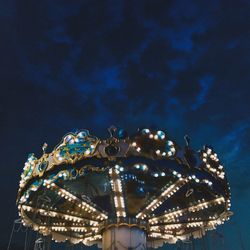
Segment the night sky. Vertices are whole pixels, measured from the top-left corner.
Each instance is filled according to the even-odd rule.
[[[227,243],[227,250],[250,249],[250,214],[250,157],[249,153],[250,135],[250,1],[237,0],[233,1],[174,1],[170,0],[134,1],[80,1],[76,0],[72,1],[15,1],[0,1],[0,75],[1,177],[1,198],[0,249],[6,249],[13,221],[18,216],[15,202],[20,174],[29,153],[33,152],[39,157],[42,152],[41,147],[46,141],[51,151],[65,133],[83,128],[98,136],[109,136],[106,129],[111,125],[127,129],[131,134],[139,127],[155,126],[165,130],[170,138],[176,140],[179,145],[184,145],[183,135],[188,134],[191,138],[192,147],[197,150],[205,144],[211,144],[224,163],[232,192],[232,209],[235,214],[230,222],[220,227],[219,231],[223,233]],[[243,246],[239,246],[242,237]]]

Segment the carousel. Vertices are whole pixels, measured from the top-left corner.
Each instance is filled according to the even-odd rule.
[[[223,165],[213,148],[207,145],[197,152],[190,147],[190,139],[185,135],[185,146],[180,148],[165,131],[147,128],[138,129],[134,134],[128,135],[126,131],[110,127],[108,137],[102,139],[90,134],[88,130],[81,130],[66,134],[52,152],[47,152],[47,143],[43,147],[43,153],[40,158],[30,153],[24,166],[17,198],[18,209],[22,224],[43,236],[49,236],[56,242],[69,242],[73,244],[83,244],[89,246],[95,244],[103,249],[138,249],[157,248],[166,243],[173,244],[203,237],[207,231],[215,229],[229,219],[232,214],[230,210],[230,189]]]

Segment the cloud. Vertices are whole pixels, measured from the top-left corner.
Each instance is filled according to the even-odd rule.
[[[210,90],[213,83],[213,76],[209,75],[207,75],[203,77],[199,80],[200,90],[200,91],[196,97],[195,103],[192,104],[191,109],[195,110],[199,108],[206,102],[206,98],[208,94],[209,90]]]

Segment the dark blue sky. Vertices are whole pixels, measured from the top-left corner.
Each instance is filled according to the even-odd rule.
[[[46,140],[51,150],[65,133],[78,128],[88,128],[92,133],[102,136],[106,135],[106,128],[112,124],[123,127],[132,133],[137,127],[154,125],[165,129],[171,138],[176,139],[180,145],[184,145],[183,136],[189,133],[194,148],[198,150],[205,144],[212,144],[225,164],[232,191],[232,209],[235,213],[233,220],[221,228],[224,232],[230,249],[242,249],[232,244],[239,241],[239,235],[235,232],[240,229],[246,249],[250,249],[250,218],[249,214],[250,200],[250,158],[249,154],[250,136],[250,2],[241,0],[235,1],[157,1],[93,1],[14,1],[0,1],[0,79],[1,89],[0,93],[1,161],[2,178],[0,184],[3,202],[0,208],[2,219],[0,226],[0,245],[5,246],[9,236],[13,219],[17,217],[15,202],[20,174],[28,153],[34,152],[38,157],[41,153],[41,146]]]

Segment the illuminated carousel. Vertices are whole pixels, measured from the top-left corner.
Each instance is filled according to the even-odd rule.
[[[56,242],[68,241],[74,244],[82,243],[89,246],[95,244],[104,249],[137,249],[156,248],[165,243],[173,243],[203,237],[208,230],[212,230],[229,219],[232,214],[230,210],[230,190],[223,166],[214,150],[209,145],[197,152],[191,149],[189,143],[189,138],[185,136],[186,144],[182,149],[163,131],[148,128],[140,129],[133,135],[128,136],[125,130],[117,131],[115,127],[110,127],[110,137],[106,139],[101,139],[89,134],[88,130],[83,130],[67,134],[51,153],[46,152],[47,144],[43,145],[43,154],[39,159],[30,154],[24,168],[21,178],[17,201],[20,216],[24,225],[31,228],[44,236],[49,235]]]

